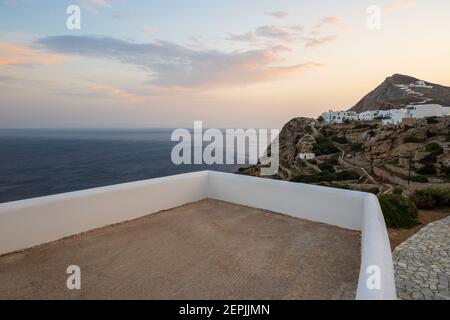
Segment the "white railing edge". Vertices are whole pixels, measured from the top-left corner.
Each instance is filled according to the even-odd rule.
[[[39,197],[13,201],[4,203],[0,203],[0,215],[4,212],[8,212],[15,209],[30,207],[41,204],[55,202],[70,199],[82,198],[88,196],[94,196],[117,191],[137,188],[154,185],[159,182],[199,177],[207,177],[209,173],[208,171],[199,171],[195,172],[185,173],[161,177],[123,183],[86,189]]]
[[[361,265],[356,300],[396,300],[397,298],[391,247],[384,217],[377,197],[371,194],[367,194],[364,200],[364,212],[363,225],[361,237]]]

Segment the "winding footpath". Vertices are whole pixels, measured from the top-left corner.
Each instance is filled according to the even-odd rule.
[[[393,256],[398,297],[405,300],[450,300],[450,289],[449,285],[450,279],[450,216],[444,219],[430,224],[421,229],[420,231],[397,247],[394,251]]]
[[[341,148],[338,144],[334,144],[340,151],[340,153],[339,160],[347,166],[351,168],[357,169],[361,170],[371,183],[375,184],[385,189],[382,193],[383,194],[391,194],[394,188],[392,185],[378,182],[371,174],[369,174],[365,168],[357,166],[349,162],[345,159],[345,154],[346,156],[345,150]]]

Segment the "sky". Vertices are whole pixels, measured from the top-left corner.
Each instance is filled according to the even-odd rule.
[[[396,73],[405,74],[450,87],[450,18],[450,2],[446,0],[317,0],[190,0],[0,0],[0,128],[109,128],[192,127],[194,121],[203,121],[205,127],[230,128],[280,128],[293,117],[315,117],[327,110],[343,110],[351,107],[386,78]],[[80,8],[80,29],[67,28],[67,20],[73,16],[66,9],[74,5]]]

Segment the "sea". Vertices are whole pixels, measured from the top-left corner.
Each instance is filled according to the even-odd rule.
[[[83,129],[65,130],[23,129],[1,129],[0,134],[0,203],[8,202],[86,189],[185,173],[204,170],[211,170],[234,173],[246,165],[174,165],[171,159],[172,148],[179,142],[171,142],[172,129]]]

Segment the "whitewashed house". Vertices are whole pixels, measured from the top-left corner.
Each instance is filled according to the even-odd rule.
[[[355,120],[359,120],[359,118],[358,113],[351,111],[341,111],[335,112],[331,110],[328,112],[322,113],[322,119],[323,117],[325,123],[328,124],[337,124],[342,123],[347,120],[353,121]]]
[[[431,117],[441,117],[450,116],[450,106],[443,106],[436,104],[419,104],[417,105],[410,105],[402,109],[380,110],[375,110],[358,113],[350,111],[341,111],[337,112],[331,111],[322,113],[322,117],[326,124],[340,124],[347,120],[354,121],[372,121],[376,119],[381,119],[384,125],[399,125],[404,118],[421,119]],[[423,85],[419,83],[416,86]]]
[[[297,155],[297,159],[300,160],[311,160],[315,159],[316,156],[315,153],[300,153]]]
[[[296,159],[299,160],[312,160],[316,158],[316,156],[314,152],[313,153],[314,148],[315,140],[314,136],[310,134],[305,134],[298,142],[296,148],[297,148],[299,152],[297,155]]]
[[[444,109],[441,105],[435,104],[425,104],[423,105],[412,105],[408,106],[409,117],[412,118],[416,119],[420,119],[430,117],[443,117],[447,115],[448,115],[448,109]]]
[[[398,110],[389,110],[387,114],[385,116],[386,118],[382,120],[383,124],[386,125],[396,125],[400,124],[403,120],[404,118],[408,118],[408,110],[406,109],[400,109]]]
[[[359,113],[358,116],[358,120],[363,121],[371,121],[373,120],[375,116],[373,115],[376,114],[372,111],[364,111],[366,112]]]
[[[423,80],[419,80],[414,83],[409,85],[410,87],[421,88],[425,88],[432,89],[433,87],[434,86],[427,85],[426,82],[422,81]]]

